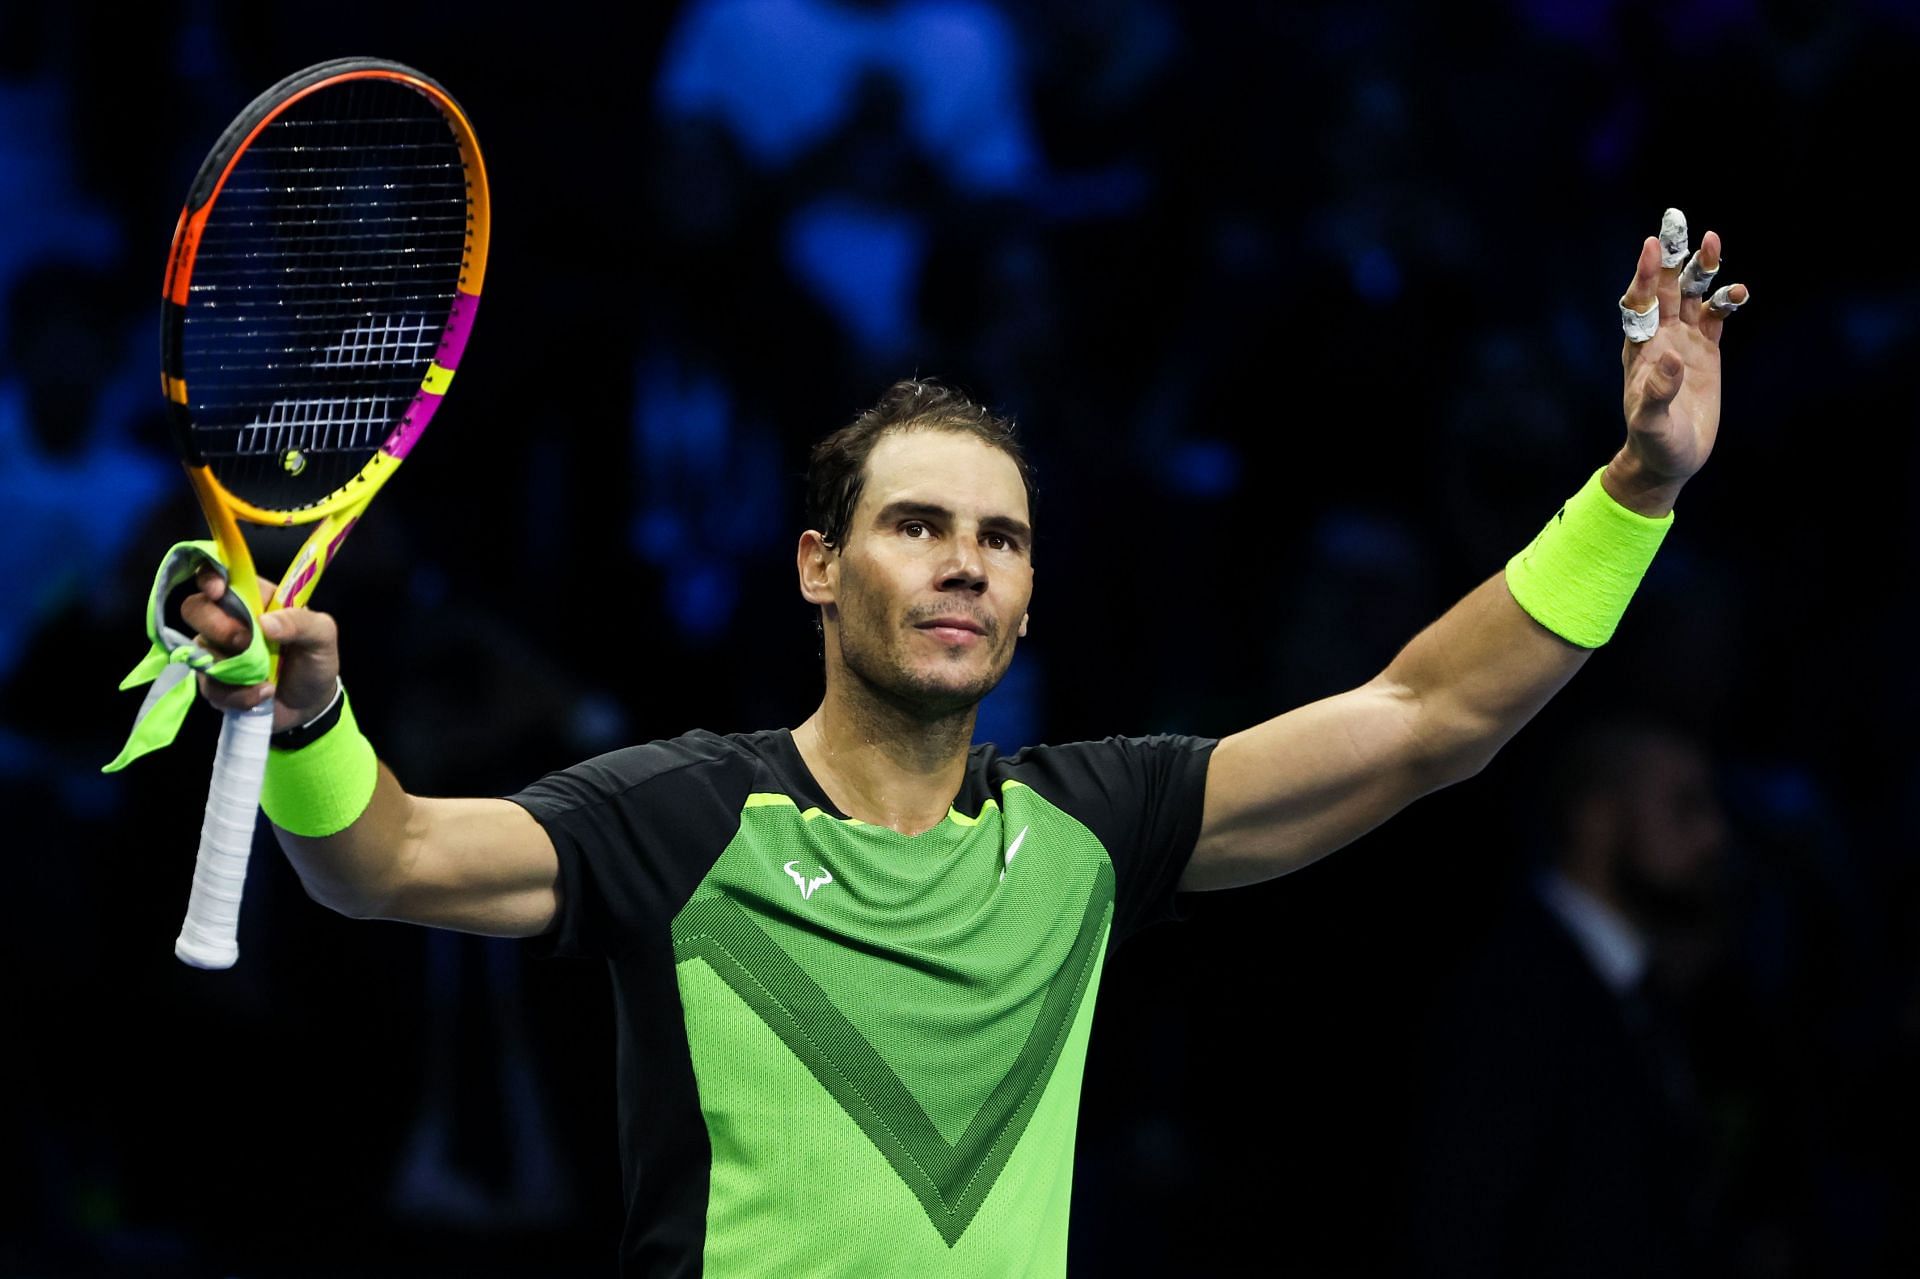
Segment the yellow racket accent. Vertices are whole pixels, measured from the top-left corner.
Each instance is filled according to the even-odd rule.
[[[228,491],[206,467],[189,467],[197,491],[203,488],[202,501],[204,507],[209,496],[235,517],[250,523],[276,527],[291,527],[319,522],[342,512],[355,512],[365,505],[401,464],[401,460],[382,450],[375,453],[364,468],[339,489],[312,505],[289,511],[269,510],[250,503]]]

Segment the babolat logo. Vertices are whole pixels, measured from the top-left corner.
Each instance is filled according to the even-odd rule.
[[[800,890],[804,899],[809,899],[818,888],[834,882],[830,872],[822,866],[817,876],[805,876],[798,868],[800,864],[796,861],[789,861],[784,868],[787,874]]]

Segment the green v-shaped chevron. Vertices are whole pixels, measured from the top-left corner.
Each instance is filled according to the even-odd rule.
[[[860,1127],[918,1199],[949,1248],[960,1239],[1000,1175],[1039,1103],[1070,1033],[1097,963],[1114,897],[1114,868],[1101,862],[1074,945],[1047,988],[1040,1013],[1007,1074],[989,1094],[956,1142],[950,1146],[907,1085],[815,982],[734,901],[722,896],[695,897],[671,926],[676,963],[699,957],[779,1036]]]

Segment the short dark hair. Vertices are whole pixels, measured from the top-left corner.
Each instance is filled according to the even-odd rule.
[[[831,547],[842,547],[865,483],[867,458],[882,438],[896,432],[930,430],[971,435],[1013,459],[1025,487],[1031,521],[1036,491],[1033,471],[1018,438],[1015,421],[984,408],[953,387],[932,378],[908,378],[892,383],[874,406],[819,442],[811,451],[806,481],[806,518]]]

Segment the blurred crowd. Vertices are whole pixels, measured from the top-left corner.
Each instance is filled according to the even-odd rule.
[[[1912,5],[1516,0],[1479,6],[755,0],[461,18],[350,0],[319,30],[301,8],[189,0],[134,9],[0,8],[0,563],[0,788],[26,823],[10,857],[7,1004],[16,1033],[0,1077],[0,1274],[603,1274],[619,1214],[606,976],[590,965],[526,962],[516,946],[326,916],[261,840],[234,971],[191,973],[171,959],[211,747],[210,716],[123,776],[100,777],[135,709],[113,684],[142,652],[141,604],[160,551],[202,527],[168,452],[154,376],[161,257],[192,171],[219,130],[260,89],[308,62],[360,52],[418,64],[460,97],[488,154],[497,223],[484,305],[450,405],[315,599],[341,619],[356,709],[381,754],[416,793],[505,793],[549,769],[636,739],[797,723],[818,698],[817,648],[790,574],[805,449],[906,373],[942,376],[1020,421],[1039,470],[1034,631],[978,728],[1003,746],[1152,730],[1223,734],[1371,677],[1418,628],[1502,564],[1620,442],[1617,298],[1668,204],[1725,238],[1728,271],[1756,300],[1728,325],[1723,438],[1616,639],[1490,769],[1300,875],[1190,902],[1188,922],[1151,930],[1112,958],[1090,1058],[1071,1244],[1076,1273],[1852,1276],[1920,1271],[1920,929],[1913,633],[1916,275],[1897,247],[1898,137],[1920,35]]]

